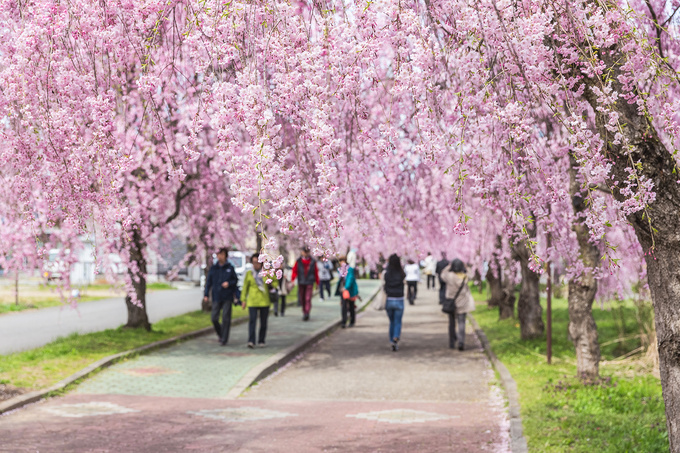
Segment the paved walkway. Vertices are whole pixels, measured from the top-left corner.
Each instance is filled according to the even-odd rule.
[[[435,292],[423,290],[415,306],[406,306],[401,350],[395,354],[388,346],[386,313],[367,309],[353,329],[341,330],[324,339],[292,363],[235,399],[223,399],[231,384],[252,367],[297,338],[313,330],[312,324],[338,316],[338,303],[315,303],[310,324],[301,322],[298,309],[291,308],[286,318],[271,318],[270,348],[249,350],[243,348],[245,325],[235,327],[232,346],[219,348],[211,335],[117,365],[83,384],[73,393],[0,417],[0,452],[40,451],[99,452],[174,452],[178,451],[233,452],[313,452],[330,451],[353,452],[508,452],[508,424],[500,389],[493,384],[494,374],[471,330],[466,351],[448,350],[447,318],[440,312]],[[369,294],[365,285],[361,293]]]
[[[79,304],[78,309],[73,309],[69,306],[55,307],[5,314],[0,317],[0,355],[22,351],[42,346],[58,338],[75,333],[90,333],[118,327],[127,322],[127,310],[123,297],[118,297]],[[168,290],[155,291],[147,294],[147,310],[150,322],[154,323],[162,319],[183,314],[201,309],[202,290],[198,288],[190,289]]]

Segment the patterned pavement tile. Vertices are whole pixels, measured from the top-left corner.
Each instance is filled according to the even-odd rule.
[[[229,391],[249,371],[270,357],[301,340],[319,328],[340,317],[338,299],[320,301],[318,297],[314,299],[310,322],[301,322],[301,309],[290,306],[285,317],[269,317],[267,348],[247,349],[247,323],[233,327],[228,346],[221,347],[212,334],[188,341],[116,364],[82,383],[75,391],[80,394],[108,394],[202,398],[224,398]],[[359,280],[360,293],[368,298],[380,284],[377,280]]]
[[[246,407],[244,408],[234,408],[192,411],[187,411],[188,414],[196,415],[223,421],[228,422],[246,422],[260,420],[265,420],[295,416],[298,415],[290,413],[258,408],[259,407]]]
[[[42,410],[61,417],[74,418],[78,418],[94,416],[121,414],[136,412],[139,411],[131,409],[109,402],[87,402],[89,403],[68,404],[64,404],[56,406],[50,406],[42,408]]]
[[[386,410],[355,414],[347,414],[346,417],[352,417],[369,420],[382,422],[402,424],[421,423],[451,419],[454,417],[447,415],[409,409],[394,409],[390,410]]]

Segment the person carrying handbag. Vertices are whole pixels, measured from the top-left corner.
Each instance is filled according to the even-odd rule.
[[[341,294],[341,313],[342,317],[341,328],[345,328],[349,317],[349,327],[353,327],[355,325],[356,317],[356,301],[359,293],[355,275],[355,267],[349,266],[344,281],[344,285]],[[339,261],[341,266],[347,262],[346,257],[340,257]]]
[[[453,349],[457,346],[459,351],[463,351],[465,342],[465,328],[466,314],[475,310],[475,303],[468,285],[465,265],[460,259],[454,259],[449,267],[442,270],[440,277],[446,286],[446,293],[444,302],[441,310],[449,315],[449,347]],[[458,329],[456,329],[456,320],[458,324]]]

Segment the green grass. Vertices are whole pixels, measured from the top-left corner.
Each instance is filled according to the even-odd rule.
[[[518,386],[524,430],[531,452],[544,452],[653,453],[669,451],[660,381],[652,375],[640,373],[633,377],[625,376],[612,367],[601,368],[603,382],[596,385],[583,384],[576,378],[575,355],[573,347],[567,336],[568,316],[567,300],[557,298],[553,304],[553,345],[554,365],[548,365],[545,359],[546,349],[545,338],[521,342],[518,320],[514,319],[499,321],[497,309],[489,309],[479,304],[474,316],[488,337],[493,350],[510,371]],[[599,333],[599,341],[603,343],[639,333],[635,319],[635,310],[632,304],[623,304],[611,310],[593,309]],[[620,343],[613,343],[602,348],[603,360],[610,360],[638,347],[639,340],[633,339]],[[473,290],[474,297],[481,300],[486,298]]]
[[[0,356],[0,381],[24,388],[37,389],[48,387],[92,363],[107,356],[210,326],[210,314],[199,311],[165,319],[154,324],[151,333],[141,329],[126,329],[122,327],[89,334],[73,334],[36,349],[4,356]],[[245,316],[245,311],[239,307],[233,307],[232,318]]]
[[[154,342],[197,330],[211,325],[209,313],[198,311],[166,319],[153,324],[152,331],[148,333],[142,329],[126,329],[122,327],[89,334],[73,334],[38,348],[0,357],[0,383],[8,384],[29,389],[39,389],[48,387],[92,363],[107,356],[139,347]],[[239,306],[234,306],[232,310],[232,319],[245,316],[247,312]],[[297,286],[294,286],[287,298],[288,305],[297,301]],[[154,290],[172,288],[164,283],[152,283],[147,288]]]
[[[55,285],[51,284],[31,288],[31,291],[37,291],[46,295],[37,297],[32,295],[30,298],[22,297],[23,288],[19,288],[20,299],[18,305],[12,302],[9,303],[0,301],[0,315],[7,313],[16,312],[32,309],[38,309],[64,305],[64,302],[55,290]],[[163,282],[155,282],[147,284],[147,291],[169,290],[174,288],[171,284]],[[78,288],[86,294],[87,290],[111,290],[114,285],[106,284],[95,284]],[[85,295],[80,297],[79,303],[84,303],[114,297],[122,297],[122,293],[118,296],[109,295],[103,296],[91,296]]]

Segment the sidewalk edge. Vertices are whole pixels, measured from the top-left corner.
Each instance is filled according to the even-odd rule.
[[[528,447],[526,439],[523,434],[522,420],[520,413],[519,394],[517,389],[517,385],[506,366],[501,362],[492,350],[488,339],[472,314],[468,312],[468,317],[478,337],[482,343],[486,353],[500,377],[508,399],[508,410],[510,421],[510,431],[511,449],[512,453],[528,453]]]
[[[340,326],[341,320],[337,319],[315,331],[295,344],[274,355],[249,371],[228,392],[222,399],[236,399],[246,390],[254,384],[263,379],[290,361],[303,351],[314,344],[319,339],[331,333]],[[357,313],[359,313],[369,306],[382,288],[379,286],[367,301],[357,308]]]
[[[155,342],[130,350],[108,356],[95,362],[53,385],[47,388],[17,396],[0,403],[0,414],[8,412],[19,408],[25,405],[36,402],[54,392],[61,391],[75,382],[88,376],[93,373],[109,366],[120,360],[156,349],[167,347],[179,342],[208,334],[215,329],[211,326],[205,328],[177,336],[168,339]],[[232,320],[232,326],[238,325],[246,322],[247,317],[241,317]]]

